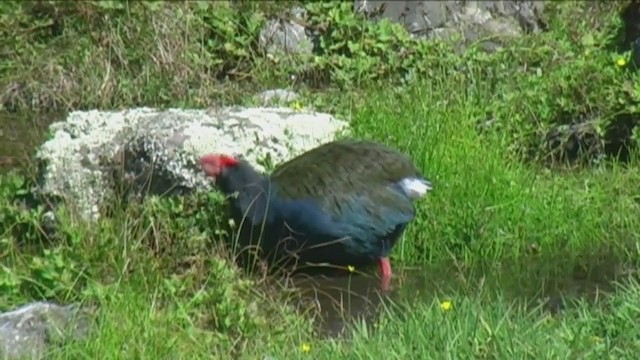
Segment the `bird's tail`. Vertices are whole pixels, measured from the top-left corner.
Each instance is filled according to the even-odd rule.
[[[411,177],[406,177],[398,183],[407,196],[413,200],[420,198],[427,194],[428,192],[433,190],[433,186],[431,182],[423,178]]]

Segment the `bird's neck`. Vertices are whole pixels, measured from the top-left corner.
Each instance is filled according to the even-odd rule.
[[[270,191],[268,178],[254,169],[250,164],[244,162],[228,170],[220,180],[219,186],[221,191],[227,195],[233,195],[237,193],[236,198],[232,200],[232,204],[236,212],[251,219],[258,219],[263,217],[268,206],[269,192]]]
[[[264,181],[264,176],[257,171],[249,164],[244,161],[232,168],[229,168],[219,180],[219,187],[221,191],[227,195],[230,195],[239,191],[244,191],[248,188],[252,187],[251,185],[257,184]]]

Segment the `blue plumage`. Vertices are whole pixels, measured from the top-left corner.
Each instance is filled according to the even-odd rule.
[[[237,192],[237,197],[230,201],[232,215],[237,224],[241,224],[241,238],[248,242],[259,242],[264,253],[275,258],[296,258],[299,262],[326,263],[345,266],[370,264],[378,261],[384,278],[392,275],[388,257],[396,242],[415,215],[413,201],[429,192],[432,186],[417,170],[407,156],[380,144],[365,141],[343,140],[326,144],[310,151],[280,166],[268,177],[257,173],[247,162],[222,155],[207,155],[200,160],[204,171],[217,179],[217,185],[226,194]]]

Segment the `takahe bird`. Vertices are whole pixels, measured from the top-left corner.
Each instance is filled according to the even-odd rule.
[[[349,139],[330,142],[313,149],[277,167],[270,176],[262,175],[244,160],[221,154],[211,154],[201,157],[200,163],[205,174],[215,178],[218,188],[227,195],[236,194],[230,201],[231,215],[242,232],[260,233],[262,250],[268,253],[293,256],[302,262],[323,263],[345,266],[365,265],[379,262],[383,291],[388,289],[392,273],[389,258],[390,252],[410,221],[415,217],[414,201],[432,190],[432,183],[421,175],[408,156],[379,143]]]

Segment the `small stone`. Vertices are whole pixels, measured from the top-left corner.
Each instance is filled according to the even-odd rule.
[[[272,19],[267,21],[264,26],[259,35],[259,46],[271,55],[292,54],[311,54],[313,50],[313,42],[307,34],[306,28],[302,25],[296,22],[295,19],[303,19],[305,15],[304,9],[299,8],[295,8],[291,11],[293,20]]]
[[[63,334],[75,339],[81,339],[87,334],[88,324],[85,317],[80,316],[79,309],[76,305],[63,306],[52,303],[42,302],[35,302],[21,307],[17,309],[0,314],[0,359],[37,359],[51,346],[52,340],[58,338]]]
[[[267,90],[259,94],[258,97],[263,105],[271,105],[277,103],[286,102],[290,102],[295,100],[299,98],[299,95],[296,93],[288,90],[282,89],[270,89],[272,90]]]

